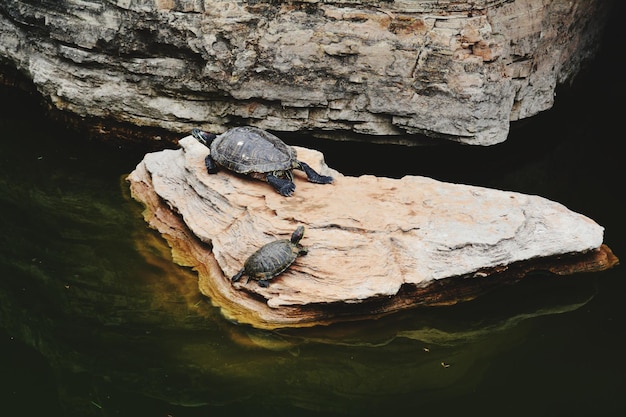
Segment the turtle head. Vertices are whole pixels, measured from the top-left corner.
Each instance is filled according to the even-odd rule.
[[[291,237],[291,242],[294,243],[298,243],[302,238],[304,234],[304,227],[300,225],[296,229],[293,233]]]
[[[217,136],[214,134],[203,131],[201,129],[197,128],[193,128],[191,133],[194,138],[204,145],[208,147],[209,147],[211,143]]]

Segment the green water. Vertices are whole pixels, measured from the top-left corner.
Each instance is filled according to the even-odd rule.
[[[467,413],[495,416],[621,415],[626,409],[624,401],[626,366],[623,353],[625,279],[622,265],[604,272],[557,278],[538,273],[514,286],[501,288],[471,302],[451,307],[414,310],[378,320],[296,331],[265,332],[230,323],[198,293],[195,273],[173,264],[166,244],[143,222],[140,205],[129,198],[125,177],[143,157],[142,151],[91,141],[47,121],[26,96],[1,89],[3,108],[0,117],[0,372],[0,406],[18,416],[310,416],[449,415]],[[601,56],[572,89],[558,93],[557,107],[513,129],[508,143],[490,148],[457,147],[414,149],[362,145],[355,155],[355,144],[313,142],[301,137],[298,143],[322,149],[330,166],[350,175],[369,173],[396,177],[410,174],[541,195],[588,216],[606,228],[605,241],[620,258],[626,256],[621,138],[612,132],[621,127],[624,85],[620,72]]]

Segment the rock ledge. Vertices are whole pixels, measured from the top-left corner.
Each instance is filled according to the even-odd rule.
[[[26,76],[52,107],[75,117],[76,123],[91,121],[96,131],[115,132],[135,129],[158,140],[167,132],[185,132],[200,124],[208,131],[221,132],[243,123],[278,132],[307,132],[322,137],[416,144],[425,136],[476,145],[490,145],[506,141],[511,121],[528,118],[552,107],[557,86],[571,83],[583,65],[595,54],[613,2],[604,0],[483,0],[461,1],[410,0],[302,0],[298,1],[148,0],[87,1],[83,0],[38,1],[14,0],[0,2],[0,62]]]

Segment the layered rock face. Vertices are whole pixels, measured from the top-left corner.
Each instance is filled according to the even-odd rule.
[[[386,178],[367,175],[358,177],[344,176],[326,166],[320,153],[297,147],[298,157],[322,174],[334,176],[333,184],[308,183],[303,173],[296,173],[296,189],[293,197],[283,197],[264,182],[223,171],[208,175],[203,161],[209,150],[190,136],[180,140],[182,149],[149,153],[128,177],[133,197],[144,204],[146,221],[168,239],[177,263],[192,267],[199,272],[201,290],[231,319],[263,328],[308,326],[336,321],[376,316],[416,306],[454,303],[472,297],[489,286],[520,278],[526,270],[539,269],[562,273],[608,268],[617,261],[603,244],[603,228],[590,219],[559,204],[540,197],[465,185],[445,183],[423,177]],[[246,279],[233,283],[230,278],[243,266],[245,259],[264,244],[279,238],[288,238],[298,225],[306,227],[301,243],[309,253],[297,258],[291,267],[264,287]],[[571,268],[555,257],[586,256],[583,262]],[[519,271],[502,280],[502,272]]]
[[[506,140],[510,121],[526,118],[552,107],[556,85],[571,81],[585,59],[594,53],[611,1],[602,0],[483,0],[452,2],[425,0],[378,1],[374,0],[229,1],[221,0],[76,0],[42,1],[17,0],[0,3],[0,56],[3,63],[18,68],[55,107],[80,117],[116,121],[140,127],[159,127],[175,132],[187,132],[196,124],[216,133],[244,123],[279,132],[307,131],[314,135],[347,138],[366,136],[368,140],[413,144],[417,134],[486,146]]]

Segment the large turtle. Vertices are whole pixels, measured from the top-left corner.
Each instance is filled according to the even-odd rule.
[[[250,255],[244,264],[243,268],[236,273],[231,279],[233,283],[240,280],[243,275],[249,276],[246,283],[252,279],[258,281],[259,286],[266,287],[269,285],[269,281],[283,272],[293,263],[298,256],[307,254],[308,250],[299,243],[304,234],[304,227],[299,225],[293,233],[290,239],[282,239],[273,241],[266,244]]]
[[[196,128],[192,130],[192,136],[210,149],[210,153],[205,159],[205,163],[208,173],[215,174],[220,166],[237,173],[247,175],[267,182],[272,185],[277,192],[284,196],[290,196],[295,190],[292,169],[299,169],[305,172],[309,181],[314,183],[327,184],[334,180],[331,176],[320,175],[307,164],[297,159],[295,150],[274,135],[259,128],[247,126],[233,128],[218,136]]]

